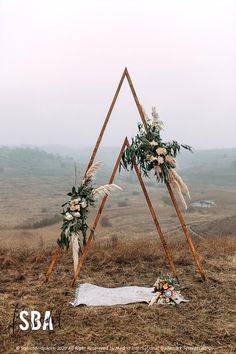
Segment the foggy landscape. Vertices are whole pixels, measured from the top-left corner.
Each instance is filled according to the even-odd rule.
[[[151,1],[135,0],[108,1],[22,0],[0,0],[0,245],[1,280],[0,285],[0,327],[2,343],[0,352],[12,354],[16,345],[39,346],[51,343],[60,346],[78,343],[82,346],[162,346],[202,348],[203,344],[215,353],[233,353],[236,341],[234,325],[235,315],[235,286],[236,181],[236,2],[231,0]],[[187,210],[180,208],[208,280],[202,282],[165,183],[157,183],[154,173],[143,179],[164,235],[173,255],[182,288],[190,302],[173,309],[169,306],[156,306],[155,310],[142,303],[134,305],[109,307],[67,307],[76,290],[71,287],[73,272],[71,250],[62,253],[56,262],[49,283],[43,284],[46,272],[56,248],[63,220],[61,205],[68,199],[67,194],[83,177],[100,131],[125,66],[128,68],[141,104],[150,118],[153,105],[164,124],[163,137],[165,141],[176,141],[192,146],[194,152],[184,151],[177,157],[177,170],[190,190],[191,198],[187,203]],[[107,287],[133,285],[152,286],[160,272],[171,273],[162,245],[135,172],[123,170],[122,166],[114,181],[123,189],[109,195],[77,284],[87,282]],[[95,160],[104,162],[96,180],[96,186],[107,184],[125,137],[132,138],[137,134],[137,127],[140,117],[126,80],[120,92]],[[13,332],[12,317],[16,302],[22,307],[45,309],[48,302],[55,313],[62,308],[62,328],[58,327],[53,333]],[[92,227],[99,204],[89,214],[89,224]]]

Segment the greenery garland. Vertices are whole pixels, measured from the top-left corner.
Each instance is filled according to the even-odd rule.
[[[74,241],[73,238],[76,238],[75,242],[73,246],[76,253],[77,251],[81,252],[81,245],[79,237],[81,234],[83,238],[83,245],[86,245],[86,239],[88,228],[92,233],[94,230],[89,228],[87,222],[88,214],[89,216],[90,207],[95,207],[97,197],[108,195],[110,194],[110,192],[116,189],[121,189],[120,187],[114,184],[109,184],[99,187],[95,189],[93,185],[93,180],[97,171],[101,165],[101,161],[95,163],[90,167],[86,173],[84,178],[81,183],[81,184],[77,189],[74,185],[71,191],[66,195],[70,197],[70,200],[66,202],[62,205],[63,210],[61,214],[63,217],[63,224],[62,222],[60,237],[57,241],[60,248],[68,250],[71,240]]]
[[[93,192],[93,188],[89,180],[76,189],[75,185],[72,187],[72,191],[67,194],[71,199],[62,205],[64,211],[60,214],[63,216],[63,223],[61,227],[61,232],[60,237],[57,242],[60,247],[68,249],[69,248],[71,236],[73,233],[78,235],[81,233],[83,237],[83,245],[87,244],[86,243],[86,239],[87,231],[89,228],[87,221],[88,216],[90,207],[95,207],[95,202]]]
[[[176,141],[167,142],[163,142],[160,133],[162,123],[159,119],[157,123],[154,118],[152,124],[148,118],[147,123],[147,129],[144,128],[143,124],[139,123],[138,126],[139,133],[133,138],[130,146],[125,151],[122,157],[121,166],[127,170],[130,167],[132,171],[135,162],[140,166],[141,171],[145,177],[149,177],[149,172],[154,169],[158,182],[167,182],[169,177],[169,170],[176,167],[176,162],[175,158],[182,148],[192,151],[192,148],[188,145],[180,144]],[[153,108],[152,116],[158,115]]]

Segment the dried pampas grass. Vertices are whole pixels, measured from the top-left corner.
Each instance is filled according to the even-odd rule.
[[[159,177],[159,176],[162,171],[161,167],[157,165],[154,166],[155,174],[155,175]]]
[[[189,191],[187,186],[183,181],[181,177],[179,176],[175,170],[171,168],[169,171],[168,176],[168,180],[172,188],[175,190],[179,197],[185,209],[187,210],[187,205],[182,192],[184,192],[187,196],[190,200],[191,199]]]
[[[163,123],[160,119],[155,107],[152,107],[152,118],[153,116],[152,122],[152,126],[155,126],[158,131],[162,130],[163,128]]]
[[[165,162],[167,162],[172,166],[170,167],[175,168],[177,165],[176,159],[170,155],[166,155],[168,156],[165,156]]]
[[[102,164],[102,161],[98,161],[95,163],[93,163],[86,173],[84,178],[82,182],[82,184],[87,183],[85,182],[91,181],[93,180],[97,171],[98,171]]]
[[[159,116],[157,112],[155,107],[152,107],[152,123],[151,120],[146,113],[146,112],[143,106],[141,106],[141,107],[143,114],[144,117],[147,123],[147,124],[151,124],[153,126],[157,128],[155,129],[159,131],[163,129],[163,125],[164,125],[162,121],[161,121]]]
[[[78,265],[79,259],[79,257],[81,250],[79,241],[78,236],[77,234],[73,233],[71,236],[72,249],[73,261],[74,268],[74,272],[75,274]]]
[[[101,186],[96,189],[94,189],[93,194],[95,198],[107,196],[111,194],[111,192],[118,189],[118,190],[122,190],[122,188],[115,184],[108,184]]]

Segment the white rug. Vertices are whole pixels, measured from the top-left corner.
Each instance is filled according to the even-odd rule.
[[[154,295],[153,291],[154,287],[150,288],[135,286],[130,286],[114,288],[106,288],[87,283],[78,286],[75,293],[75,300],[70,303],[74,306],[84,305],[91,306],[106,306],[121,305],[135,303],[140,303],[142,302],[149,303]],[[187,302],[179,292],[176,303]]]

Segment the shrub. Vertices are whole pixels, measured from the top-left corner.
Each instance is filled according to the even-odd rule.
[[[102,218],[101,221],[101,226],[104,227],[111,227],[112,225],[109,220],[108,217],[107,218],[106,216]]]
[[[20,228],[27,229],[36,229],[52,225],[57,223],[61,221],[62,219],[61,215],[57,214],[56,214],[52,217],[45,218],[43,219],[30,224],[25,224]]]
[[[125,200],[121,201],[120,200],[117,204],[118,207],[127,207],[128,206],[128,202]]]

